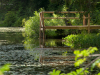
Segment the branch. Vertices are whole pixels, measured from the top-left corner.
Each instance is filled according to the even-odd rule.
[[[98,59],[100,58],[100,56],[98,57],[85,66],[83,70],[79,73],[76,75],[80,75],[80,73],[81,73],[93,63]]]

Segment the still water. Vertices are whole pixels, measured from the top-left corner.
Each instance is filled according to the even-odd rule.
[[[24,36],[24,32],[11,32],[5,31],[7,32],[0,32],[0,67],[4,65],[5,64],[9,63],[11,64],[10,69],[10,71],[5,71],[4,75],[49,75],[49,71],[50,72],[54,70],[52,69],[61,70],[62,73],[69,73],[71,71],[75,71],[76,69],[73,65],[74,61],[74,57],[73,53],[74,49],[72,49],[64,44],[64,40],[60,39],[46,39],[43,41],[44,40],[39,40],[37,37],[37,39],[25,37],[22,36]],[[67,50],[67,54],[65,53]]]
[[[42,63],[39,61],[40,60],[40,56],[47,56],[54,55],[52,56],[57,55],[57,56],[59,55],[61,56],[64,51],[66,51],[65,49],[63,52],[62,48],[63,47],[61,46],[66,47],[62,41],[61,39],[51,39],[45,40],[45,47],[48,47],[44,49],[42,48],[40,48],[39,39],[27,38],[23,37],[23,33],[21,32],[0,32],[0,66],[2,66],[7,63],[11,63],[10,70],[9,72],[5,72],[4,75],[49,75],[48,73],[54,69],[58,69],[61,70],[61,71],[66,73],[67,72],[72,68],[70,66],[68,70],[68,66],[61,66],[61,65],[59,66],[55,65],[57,66],[48,65],[50,64],[42,65],[46,62]],[[55,49],[53,52],[54,47]],[[59,46],[59,51],[58,49]],[[41,52],[42,50],[42,54]]]

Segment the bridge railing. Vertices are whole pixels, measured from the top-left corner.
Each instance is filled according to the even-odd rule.
[[[48,29],[87,29],[89,34],[90,32],[90,30],[93,29],[100,29],[100,25],[90,25],[90,17],[91,19],[90,14],[89,12],[86,18],[85,13],[87,12],[81,11],[64,11],[56,12],[60,14],[61,12],[61,14],[66,13],[64,14],[73,13],[71,14],[78,13],[82,13],[83,15],[82,20],[83,18],[83,25],[77,26],[45,26],[44,20],[47,19],[79,19],[79,17],[44,17],[44,15],[45,13],[50,14],[56,13],[53,11],[43,11],[41,12],[40,13],[40,39],[41,37],[41,31],[43,31],[43,40],[45,37],[45,30]],[[86,24],[86,19],[88,19],[88,22],[86,26],[85,22]]]

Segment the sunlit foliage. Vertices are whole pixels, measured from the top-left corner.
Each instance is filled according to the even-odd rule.
[[[100,33],[96,34],[80,34],[76,35],[72,34],[73,35],[69,35],[63,39],[67,40],[66,41],[65,44],[72,47],[77,48],[87,48],[91,46],[94,47],[100,48],[99,43],[100,45],[100,40],[99,42],[100,37]]]
[[[0,68],[0,75],[3,75],[4,71],[9,71],[10,69],[10,64],[6,64]]]
[[[56,70],[54,69],[52,72],[49,73],[50,75],[85,75],[86,74],[86,75],[89,74],[90,72],[89,72],[89,67],[92,71],[94,67],[96,67],[96,65],[99,67],[100,67],[99,63],[100,64],[100,59],[97,60],[95,60],[95,62],[92,61],[92,63],[91,62],[88,65],[85,65],[85,67],[82,67],[82,68],[76,69],[76,71],[72,71],[70,73],[67,73],[67,74],[61,72],[60,70]],[[86,61],[86,59],[90,54],[93,54],[94,52],[98,50],[96,47],[90,47],[90,48],[88,48],[87,50],[82,50],[82,51],[76,50],[74,51],[74,54],[75,54],[75,60],[77,60],[75,61],[75,67],[80,66]],[[100,73],[97,74],[94,74],[94,75],[99,75]],[[91,65],[92,65],[92,68]],[[99,66],[98,65],[99,65]]]

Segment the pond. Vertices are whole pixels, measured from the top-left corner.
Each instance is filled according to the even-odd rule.
[[[45,42],[45,47],[48,47],[44,49],[42,48],[40,48],[39,39],[34,39],[32,38],[28,39],[24,37],[23,36],[24,32],[18,31],[16,30],[18,29],[9,28],[7,29],[1,28],[0,35],[0,66],[4,66],[2,65],[9,63],[11,64],[10,69],[10,71],[9,72],[5,72],[4,75],[48,75],[48,73],[54,69],[58,69],[63,71],[61,72],[67,72],[68,70],[68,66],[60,66],[62,65],[58,66],[56,64],[56,66],[44,65],[39,62],[40,57],[38,56],[42,55],[41,51],[45,53],[44,56],[47,55],[45,56],[54,55],[62,55],[62,53],[66,50],[62,51],[61,51],[57,53],[56,50],[57,52],[58,50],[58,46],[60,51],[63,48],[61,47],[65,47],[64,42],[63,44],[61,39],[46,39]],[[52,51],[55,46],[55,48],[56,51],[53,52]],[[70,67],[69,70],[71,69]],[[4,31],[5,30],[7,31]]]
[[[71,71],[76,69],[73,65],[74,61],[73,54],[73,49],[72,49],[69,47],[65,45],[64,44],[64,40],[60,39],[45,39],[45,42],[42,41],[41,44],[39,39],[35,39],[31,38],[23,37],[24,33],[25,32],[17,31],[18,32],[12,31],[13,32],[9,31],[1,31],[0,34],[0,67],[4,65],[5,64],[9,63],[11,64],[10,69],[11,70],[7,72],[5,71],[4,75],[49,75],[48,73],[54,69],[57,69],[62,71],[60,72],[67,73]],[[62,56],[62,54],[67,51],[68,52],[67,55],[67,59],[63,59],[64,58],[65,58],[63,54]],[[44,47],[46,48],[41,48]],[[69,57],[70,56],[72,57]],[[67,63],[66,61],[67,60]]]

